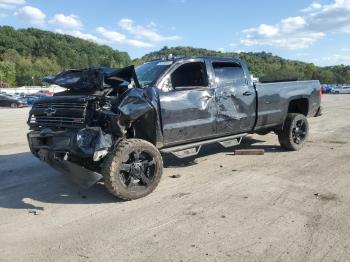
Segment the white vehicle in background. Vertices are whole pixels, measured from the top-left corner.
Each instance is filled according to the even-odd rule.
[[[332,88],[331,93],[334,94],[350,94],[350,86],[339,86]]]

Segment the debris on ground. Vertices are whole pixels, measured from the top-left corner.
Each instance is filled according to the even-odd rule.
[[[175,174],[168,177],[172,178],[179,178],[182,176],[179,174]]]
[[[36,210],[29,210],[28,213],[30,214],[37,215],[41,214]]]
[[[337,195],[333,193],[327,193],[323,194],[319,193],[315,193],[314,195],[317,199],[325,201],[337,200]]]
[[[185,215],[194,216],[198,215],[197,214],[197,212],[193,211],[192,211],[185,212]]]
[[[184,196],[190,195],[192,193],[187,193],[189,192],[185,193],[178,193],[173,195],[172,197],[176,198],[180,198]]]
[[[265,150],[263,149],[238,149],[234,151],[235,155],[264,155]]]

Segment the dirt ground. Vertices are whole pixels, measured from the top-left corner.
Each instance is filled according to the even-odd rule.
[[[305,147],[300,152],[286,152],[281,150],[276,136],[272,134],[264,136],[248,136],[240,148],[265,148],[265,155],[255,156],[235,156],[232,149],[222,149],[219,145],[206,146],[195,162],[191,163],[170,158],[166,159],[163,178],[155,192],[145,198],[128,202],[120,201],[108,193],[100,183],[89,190],[81,190],[63,176],[35,158],[30,154],[26,143],[26,121],[28,109],[0,109],[0,261],[350,261],[350,95],[323,95],[324,113],[322,117],[310,119],[311,134]]]

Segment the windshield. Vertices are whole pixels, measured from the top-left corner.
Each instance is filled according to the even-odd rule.
[[[149,85],[155,82],[163,72],[170,67],[173,62],[174,61],[161,61],[157,61],[149,62],[141,65],[137,67],[135,69],[138,80],[141,86],[144,87]]]

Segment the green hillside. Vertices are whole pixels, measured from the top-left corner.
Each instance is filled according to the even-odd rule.
[[[15,30],[14,28],[7,26],[0,26],[0,81],[6,82],[12,86],[18,86],[35,84],[38,85],[43,76],[55,74],[63,69],[74,68],[80,68],[92,66],[101,66],[120,67],[132,64],[139,64],[152,59],[165,57],[172,53],[175,56],[211,56],[240,57],[246,60],[252,73],[264,81],[287,79],[318,79],[323,83],[350,83],[350,66],[317,67],[313,64],[289,60],[265,52],[257,53],[227,53],[199,48],[187,47],[165,47],[158,51],[152,52],[140,58],[131,61],[128,53],[115,50],[108,46],[104,45],[100,45],[74,37],[32,28]]]
[[[34,84],[39,84],[43,76],[53,74],[68,68],[78,68],[101,65],[105,66],[118,67],[125,66],[132,63],[128,53],[114,50],[110,47],[104,45],[100,45],[74,37],[36,29],[32,28],[15,30],[14,28],[7,26],[0,26],[0,76],[3,81],[13,85],[29,85],[33,83],[32,76],[34,76]]]

